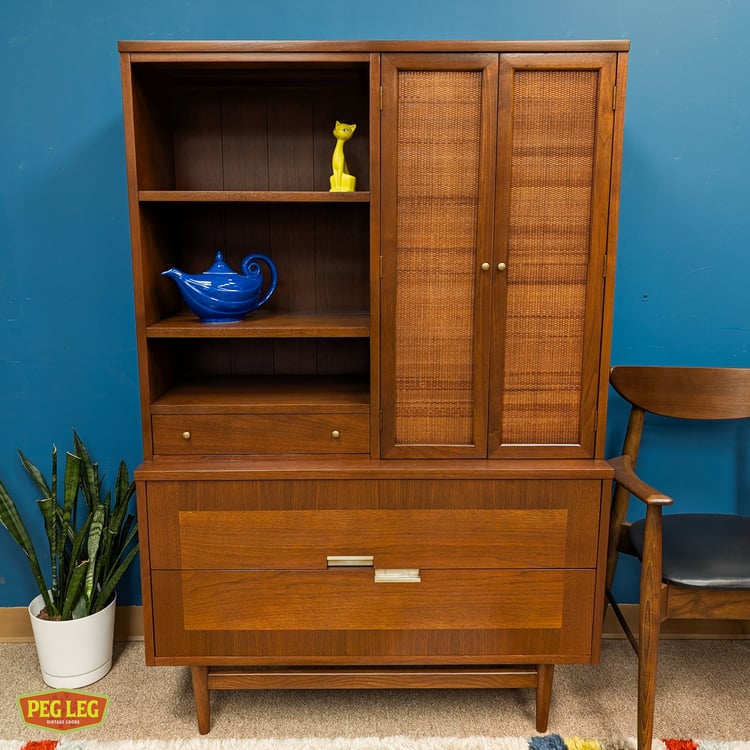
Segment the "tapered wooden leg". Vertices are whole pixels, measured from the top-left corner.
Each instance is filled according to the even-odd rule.
[[[191,667],[192,682],[199,733],[202,734],[208,734],[210,727],[210,695],[208,687],[208,667]]]
[[[661,506],[649,505],[647,511],[641,574],[640,595],[639,642],[637,728],[638,750],[650,750],[653,732],[657,662],[661,618],[662,560],[661,535],[662,519]]]
[[[554,665],[550,664],[541,664],[536,666],[538,671],[537,677],[536,698],[536,730],[541,733],[547,732],[554,669]]]

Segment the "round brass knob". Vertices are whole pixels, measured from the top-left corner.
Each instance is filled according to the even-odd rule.
[[[490,269],[490,264],[487,262],[485,262],[481,264],[481,269],[484,271],[486,271]]]
[[[340,437],[340,431],[338,430],[333,430],[331,434],[332,438],[337,439]]]
[[[182,434],[183,439],[188,440],[191,438],[191,433],[188,431],[184,431]]]
[[[498,271],[505,271],[507,267],[505,262],[499,262],[497,266]]]

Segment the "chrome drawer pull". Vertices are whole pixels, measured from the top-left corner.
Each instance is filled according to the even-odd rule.
[[[334,567],[374,567],[374,556],[370,555],[355,555],[351,556],[347,555],[327,555],[327,565],[329,568]]]
[[[421,583],[420,569],[376,569],[374,572],[374,581],[377,583]]]

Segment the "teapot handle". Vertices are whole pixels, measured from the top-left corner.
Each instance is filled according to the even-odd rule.
[[[245,275],[250,276],[257,276],[262,272],[257,262],[259,259],[267,265],[271,272],[271,277],[270,284],[265,295],[256,305],[254,309],[256,309],[263,305],[272,295],[277,285],[278,277],[276,266],[271,259],[264,255],[260,254],[256,254],[245,257],[242,262],[241,267]]]

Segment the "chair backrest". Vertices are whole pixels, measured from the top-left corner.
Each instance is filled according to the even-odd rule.
[[[610,370],[610,382],[617,393],[641,410],[669,417],[710,420],[725,419],[738,419],[750,417],[750,369],[728,368],[638,366],[616,366]]]
[[[727,368],[639,366],[616,366],[610,369],[610,382],[615,391],[630,403],[631,409],[621,454],[628,458],[632,469],[636,468],[645,421],[646,412],[666,417],[699,420],[722,420],[750,418],[750,369]],[[625,522],[630,493],[618,483],[615,487],[611,512],[612,532],[610,547],[615,543],[614,529]]]

